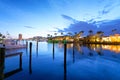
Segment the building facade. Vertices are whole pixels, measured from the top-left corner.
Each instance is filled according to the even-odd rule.
[[[19,35],[18,39],[21,40],[22,40],[22,34],[19,34]]]

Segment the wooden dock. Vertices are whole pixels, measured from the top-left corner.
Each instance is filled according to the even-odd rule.
[[[6,50],[12,49],[16,49],[25,48],[28,46],[24,45],[2,45],[1,43],[0,48],[4,47]]]

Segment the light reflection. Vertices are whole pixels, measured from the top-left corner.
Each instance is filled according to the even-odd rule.
[[[116,53],[120,53],[120,45],[102,45],[102,49],[107,50],[108,50],[112,51]]]
[[[79,43],[74,43],[75,44],[73,45],[73,43],[69,43],[67,45],[67,49],[72,48],[73,48],[73,47],[74,45],[74,48],[75,48],[81,53],[83,53],[81,46]],[[59,43],[58,46],[59,48],[63,48],[64,46],[64,44],[63,43]]]
[[[103,45],[93,44],[89,44],[91,45],[86,45],[89,49],[93,50],[99,53],[100,52],[103,50],[101,49],[108,50],[112,51],[116,53],[120,53],[120,45]]]
[[[73,43],[68,43],[67,46],[68,49],[73,47]],[[64,44],[63,46],[63,43],[59,43],[58,47],[61,48],[63,48]]]
[[[108,45],[94,44],[86,44],[87,47],[91,50],[98,52],[98,55],[100,53],[101,54],[102,49],[107,50],[108,50],[112,51],[116,53],[120,53],[120,45]],[[81,45],[78,43],[74,43],[74,47],[81,53],[83,53],[82,47],[84,46],[82,45]],[[73,48],[73,43],[69,43],[68,45],[67,43],[67,48]],[[60,42],[58,46],[60,47],[58,48],[63,48],[64,45],[61,43]]]
[[[58,47],[61,48],[63,47],[63,43],[59,43]]]

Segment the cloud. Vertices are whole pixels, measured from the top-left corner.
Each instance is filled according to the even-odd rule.
[[[89,20],[93,23],[89,23],[84,21],[79,21],[76,23],[71,24],[67,27],[69,28],[65,28],[62,30],[58,29],[58,31],[72,32],[73,33],[77,32],[84,31],[84,34],[85,36],[89,34],[88,31],[91,30],[92,30],[94,34],[98,31],[103,31],[104,33],[104,35],[111,35],[112,34],[112,30],[116,29],[116,32],[120,34],[120,19],[113,20],[109,20],[95,21],[93,19]],[[68,18],[69,20],[69,16],[67,16]],[[96,26],[100,25],[99,26],[99,27]]]
[[[97,27],[98,25],[97,26],[98,22],[94,22],[97,24],[91,23],[89,25],[89,23],[81,21],[78,22],[80,23],[75,23],[70,25],[68,28],[64,28],[64,31],[71,32],[75,33],[74,32],[84,31],[84,34],[85,36],[89,34],[88,31],[91,30],[95,33],[98,31],[103,31],[104,33],[104,35],[107,35],[105,36],[110,35],[112,34],[112,30],[116,29],[116,33],[119,33],[120,35],[120,19],[116,19],[118,20],[103,21],[100,21],[99,24],[99,28]]]
[[[35,27],[27,26],[23,26],[27,28],[32,28],[33,29]]]
[[[116,29],[116,32],[120,34],[120,19],[115,19],[117,20],[112,20],[104,22],[101,23],[100,26],[99,30],[103,31],[105,34],[106,35],[111,35],[112,34],[112,30]]]
[[[65,19],[66,19],[73,22],[73,23],[77,23],[78,21],[69,16],[62,14],[61,16]]]
[[[56,27],[54,28],[57,29],[57,32],[65,32],[65,31]]]
[[[99,20],[103,18],[103,16],[109,13],[117,6],[119,5],[115,3],[117,2],[109,1],[110,2],[106,2],[103,0],[104,1],[101,0],[102,4],[106,4],[102,7],[104,8],[100,8],[102,9],[98,11],[98,15],[93,17],[91,15],[91,19],[86,21],[89,23],[92,23],[96,21],[97,20]],[[99,2],[99,1],[98,0],[98,2]]]
[[[109,1],[109,3],[105,5],[101,11],[99,11],[99,13],[101,16],[109,13],[115,8],[119,6],[120,6],[120,2],[118,1],[112,0],[114,1]]]
[[[86,22],[82,21],[77,21],[77,23],[70,24],[68,27],[69,28],[64,28],[63,31],[68,32],[72,32],[73,33],[83,31],[85,31],[84,35],[85,33],[85,35],[88,34],[89,29],[90,30],[96,31],[97,27],[96,25]],[[62,15],[63,17],[64,18],[70,20],[76,20],[66,15]],[[89,21],[94,21],[92,19]],[[60,31],[59,28],[58,31]]]

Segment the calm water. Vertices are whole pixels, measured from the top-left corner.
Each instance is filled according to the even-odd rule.
[[[38,46],[38,50],[36,47],[36,42],[33,42],[31,59],[30,57],[29,50],[30,49],[26,50],[27,49],[12,50],[6,51],[6,54],[9,54],[14,52],[18,52],[22,51],[23,52],[22,61],[22,70],[19,70],[19,56],[15,56],[7,58],[5,58],[5,66],[4,73],[13,72],[12,75],[4,79],[7,80],[120,80],[120,46],[118,45],[86,45],[74,44],[74,48],[73,49],[73,44],[67,44],[67,52],[68,53],[64,54],[64,45],[62,44],[55,44],[54,47],[54,51],[53,48],[53,44],[48,43],[44,42],[39,42]],[[14,71],[17,69],[18,69],[18,71]]]

